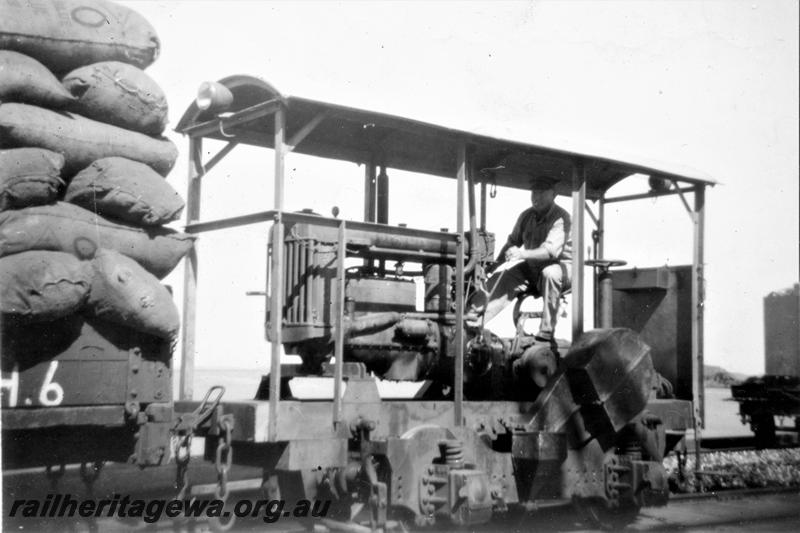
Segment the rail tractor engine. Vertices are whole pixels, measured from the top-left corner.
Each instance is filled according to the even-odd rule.
[[[344,356],[347,361],[363,363],[367,371],[388,380],[452,382],[455,335],[455,272],[452,264],[456,246],[442,250],[442,241],[432,232],[417,232],[413,235],[356,230],[349,231],[347,256],[365,258],[362,265],[346,269],[344,293]],[[322,363],[327,362],[334,353],[334,316],[336,311],[337,277],[337,229],[327,224],[299,222],[287,225],[284,243],[285,293],[283,342],[286,352],[301,355],[303,362],[303,371],[313,375],[322,371]],[[473,334],[467,345],[466,383],[478,383],[495,364],[502,366],[509,346],[486,329]],[[472,251],[473,267],[491,261],[494,253],[494,235],[475,231],[475,239],[467,238],[468,249]],[[424,309],[417,310],[417,277],[424,280]],[[417,272],[405,271],[407,261],[422,265]],[[385,264],[392,260],[394,264],[390,267]]]

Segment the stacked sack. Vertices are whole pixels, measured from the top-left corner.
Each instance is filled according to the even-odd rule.
[[[160,282],[192,247],[192,237],[163,226],[179,218],[185,203],[165,179],[177,157],[177,147],[162,135],[167,121],[167,104],[162,89],[143,71],[158,56],[159,42],[151,25],[133,10],[102,0],[16,1],[0,0],[0,306],[5,324],[25,324],[56,320],[79,312],[173,341],[179,329],[178,312],[168,290]]]

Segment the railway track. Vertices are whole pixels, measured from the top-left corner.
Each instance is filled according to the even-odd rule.
[[[120,492],[120,487],[126,487],[131,496],[143,499],[171,498],[175,496],[175,465],[170,465],[142,470],[128,465],[112,463],[103,468],[99,477],[88,487],[81,475],[79,465],[68,465],[60,476],[47,475],[43,468],[4,472],[4,500],[8,502],[16,498],[37,498],[43,501],[47,494],[71,494],[76,498],[86,497],[90,490],[96,497],[105,497]],[[713,502],[743,500],[753,501],[778,496],[794,496],[800,504],[800,482],[790,486],[773,486],[754,488],[742,487],[719,489],[710,484],[696,483],[694,493],[672,493],[668,509],[678,509],[693,502]],[[575,514],[567,500],[554,505],[540,506],[526,516],[503,522],[503,530],[525,530],[529,520],[540,530],[564,531],[585,530],[588,524],[579,521],[574,525]],[[261,468],[234,466],[230,477],[231,501],[249,499],[253,501],[264,498],[260,490]],[[216,480],[216,474],[212,465],[198,458],[190,463],[189,477],[192,483],[192,496],[212,498]],[[792,452],[799,448],[797,444],[760,451],[751,446],[741,446],[724,449],[704,449],[699,452],[704,459],[732,454],[752,454],[768,452]],[[260,517],[239,521],[238,530],[249,531],[266,529],[279,531],[274,524],[266,524]],[[110,519],[97,521],[100,530],[134,530],[133,524]],[[163,520],[156,524],[147,525],[149,530],[170,531],[174,529],[172,520]],[[700,471],[698,478],[705,480],[725,476],[726,472]],[[4,520],[4,526],[21,525],[28,530],[38,531],[37,526],[26,520],[18,521],[13,524]],[[92,529],[87,520],[69,521],[79,531]],[[290,530],[302,530],[302,526],[290,526],[289,520],[282,520],[278,523]],[[667,512],[643,509],[644,515]],[[196,522],[199,532],[208,526],[202,522]],[[329,522],[326,528],[336,530],[337,522]],[[687,459],[694,458],[694,452],[688,452]],[[3,516],[9,517],[7,507]],[[49,526],[41,529],[52,530]]]

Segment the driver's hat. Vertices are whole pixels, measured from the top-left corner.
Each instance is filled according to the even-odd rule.
[[[529,183],[531,190],[554,190],[556,181],[548,176],[540,175],[542,176],[537,176],[531,179]]]

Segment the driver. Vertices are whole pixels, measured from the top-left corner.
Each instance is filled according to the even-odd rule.
[[[484,323],[492,319],[521,294],[530,292],[543,297],[544,303],[540,328],[535,338],[540,341],[552,342],[557,318],[560,296],[571,284],[571,217],[567,211],[555,204],[554,180],[544,175],[531,180],[531,207],[521,213],[506,243],[498,254],[497,263],[506,262],[487,281],[488,300],[484,306],[470,302],[467,326],[477,326],[477,317],[482,314]]]

